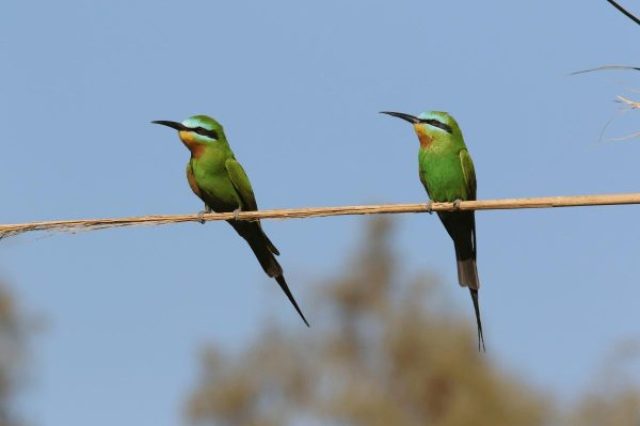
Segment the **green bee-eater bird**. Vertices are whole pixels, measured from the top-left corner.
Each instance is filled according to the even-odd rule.
[[[180,139],[192,154],[186,169],[187,179],[192,190],[205,204],[205,211],[226,212],[254,211],[258,209],[254,193],[248,177],[241,164],[237,161],[224,133],[223,127],[213,118],[203,115],[195,115],[180,123],[171,121],[153,121],[153,123],[170,127],[177,130]],[[307,326],[310,326],[293,296],[285,280],[282,268],[274,257],[280,253],[264,232],[259,221],[250,221],[229,220],[228,222],[248,243],[266,274],[276,280]]]
[[[445,112],[432,111],[423,113],[416,117],[408,114],[396,112],[382,112],[412,123],[420,144],[418,157],[419,167],[419,177],[429,196],[434,202],[456,202],[476,199],[476,179],[474,166],[465,144],[459,125],[451,115]],[[459,284],[469,288],[473,301],[477,323],[479,347],[484,350],[484,341],[478,301],[479,280],[476,263],[476,239],[474,211],[460,211],[456,212],[438,212],[439,217],[453,241],[456,254],[458,278]]]

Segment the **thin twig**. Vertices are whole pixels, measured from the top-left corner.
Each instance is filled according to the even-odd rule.
[[[626,106],[620,110],[619,114],[623,114],[631,110],[640,109],[640,102],[635,101],[620,95],[618,95],[616,101]],[[634,132],[634,133],[620,137],[610,138],[610,141],[618,142],[633,139],[640,137],[640,132]],[[612,122],[613,117],[605,126],[601,134],[601,139],[606,127]]]
[[[576,75],[593,72],[597,71],[612,70],[631,70],[640,71],[640,67],[623,65],[613,64],[608,65],[604,65],[596,67],[583,70],[576,71],[569,74],[570,75]]]
[[[165,215],[96,219],[59,220],[0,225],[0,238],[38,231],[52,231],[65,232],[88,231],[117,227],[149,225],[153,226],[189,222],[236,220],[254,221],[262,219],[288,219],[356,215],[414,213],[453,211],[515,209],[566,207],[640,204],[640,193],[619,194],[564,196],[466,201],[458,203],[433,203],[365,205],[285,209],[239,212],[237,216],[233,213],[224,213]]]
[[[631,109],[640,109],[640,102],[632,100],[628,98],[618,95],[617,98],[618,101],[626,105]]]
[[[640,19],[628,11],[615,1],[613,0],[607,0],[607,1],[622,13],[637,24],[640,25]]]
[[[625,141],[638,138],[640,137],[640,132],[636,132],[623,136],[619,137],[611,138],[611,141],[618,142]]]

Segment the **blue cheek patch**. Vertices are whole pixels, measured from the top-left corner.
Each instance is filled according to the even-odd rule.
[[[181,124],[187,127],[194,128],[199,126],[199,123],[198,123],[194,120],[191,118],[187,118],[189,119],[184,120]]]
[[[417,118],[424,119],[434,119],[442,122],[446,124],[449,124],[449,122],[452,118],[450,114],[446,112],[440,111],[426,111],[419,114]]]

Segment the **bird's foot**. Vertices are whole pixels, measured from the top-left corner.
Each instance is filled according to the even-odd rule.
[[[463,200],[457,199],[455,201],[454,199],[453,206],[454,210],[460,210],[460,205],[462,201]]]
[[[234,220],[238,220],[240,212],[242,211],[241,208],[242,207],[239,207],[233,211],[233,214]]]
[[[433,204],[431,200],[428,200],[425,206],[426,210],[427,213],[432,214],[433,212]]]
[[[197,216],[198,216],[198,221],[202,224],[204,225],[206,222],[205,218],[204,220],[204,215],[208,213],[206,210],[203,210],[199,212]]]
[[[198,219],[200,223],[204,225],[206,222],[204,215],[212,212],[212,209],[208,206],[206,204],[204,210],[203,210],[198,213]]]

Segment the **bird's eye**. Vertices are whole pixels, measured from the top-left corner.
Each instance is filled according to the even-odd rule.
[[[434,119],[427,119],[423,120],[420,120],[425,123],[441,129],[449,133],[452,133],[452,128],[448,125],[444,123]]]

